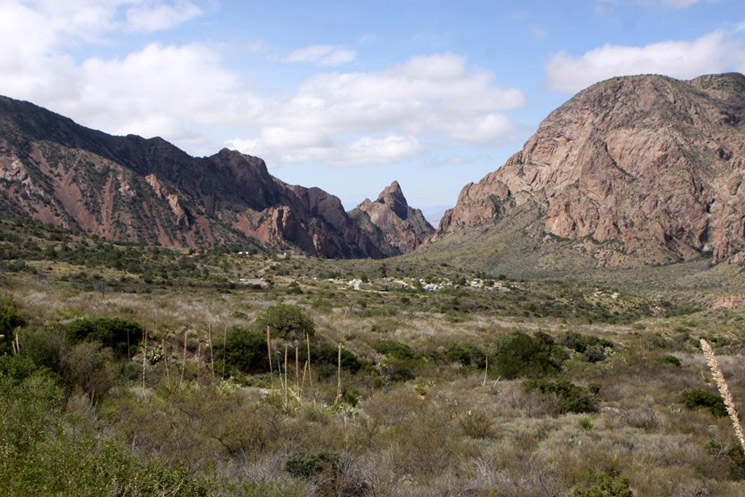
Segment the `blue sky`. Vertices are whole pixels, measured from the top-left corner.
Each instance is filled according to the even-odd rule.
[[[708,73],[745,70],[745,10],[740,0],[486,1],[358,0],[354,1],[102,0],[0,0],[0,94],[33,102],[70,117],[79,123],[111,133],[161,136],[193,155],[211,155],[225,146],[265,158],[272,174],[289,183],[320,187],[340,197],[348,210],[398,179],[410,204],[422,208],[434,223],[445,208],[453,206],[462,187],[499,167],[533,132],[547,114],[578,91],[592,83],[618,75],[654,73],[685,79]]]

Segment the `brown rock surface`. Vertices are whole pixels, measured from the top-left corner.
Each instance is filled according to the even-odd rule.
[[[116,137],[80,126],[70,120],[29,103],[0,97],[0,211],[4,215],[27,216],[112,240],[180,247],[210,247],[220,245],[260,245],[284,250],[298,248],[312,254],[331,257],[383,257],[385,253],[345,212],[338,198],[319,189],[288,185],[270,175],[263,160],[225,149],[210,157],[193,158],[160,138],[146,139],[136,136]]]
[[[434,228],[428,223],[419,209],[415,209],[409,206],[402,192],[398,181],[394,182],[383,190],[375,201],[365,199],[350,215],[357,223],[363,231],[367,231],[371,238],[378,239],[382,237],[383,242],[377,245],[389,245],[388,250],[384,249],[387,255],[396,255],[413,251],[428,237],[434,233]]]
[[[550,114],[523,147],[500,168],[462,190],[456,206],[445,213],[434,239],[442,239],[462,229],[493,224],[530,201],[539,204],[542,214],[530,229],[542,234],[579,241],[618,242],[619,252],[605,261],[651,263],[688,259],[710,251],[715,262],[741,259],[745,245],[745,109],[745,76],[740,74],[706,75],[687,82],[660,76],[638,76],[609,79],[584,90]]]

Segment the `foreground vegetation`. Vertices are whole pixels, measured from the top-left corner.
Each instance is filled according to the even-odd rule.
[[[745,399],[743,310],[700,308],[640,297],[606,286],[550,281],[521,281],[502,275],[406,261],[326,261],[282,254],[240,253],[240,248],[201,253],[113,245],[26,221],[0,220],[0,335],[0,486],[12,495],[355,496],[471,495],[476,496],[575,496],[744,495],[745,461],[696,341],[703,336],[714,345],[736,401]]]

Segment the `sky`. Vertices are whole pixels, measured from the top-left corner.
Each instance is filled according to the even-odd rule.
[[[494,0],[297,0],[0,0],[0,95],[26,100],[72,118],[82,125],[119,135],[160,136],[194,156],[209,156],[226,147],[263,158],[273,175],[288,183],[321,188],[339,197],[349,210],[366,198],[375,199],[383,188],[397,179],[410,205],[421,208],[433,225],[456,201],[461,188],[500,167],[528,139],[548,113],[587,86],[610,77],[637,74],[663,74],[681,79],[730,71],[745,72],[745,9],[741,0],[524,0],[517,2]]]

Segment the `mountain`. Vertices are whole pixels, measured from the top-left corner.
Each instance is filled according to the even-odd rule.
[[[426,220],[420,210],[409,206],[397,181],[394,181],[391,185],[385,188],[375,201],[365,200],[355,209],[349,213],[363,232],[367,233],[386,254],[390,256],[411,252],[417,248],[425,239],[433,234],[435,230]]]
[[[281,249],[299,248],[311,254],[329,257],[383,257],[391,251],[388,243],[374,240],[345,212],[339,199],[320,189],[289,185],[270,175],[263,160],[225,149],[210,157],[194,158],[160,138],[146,139],[133,135],[119,137],[83,127],[64,117],[27,102],[0,97],[0,210],[6,215],[27,216],[89,234],[96,234],[113,241],[143,243],[174,247],[212,247],[222,245],[260,246]]]
[[[573,264],[593,264],[604,266],[660,264],[711,256],[714,261],[745,262],[745,76],[738,74],[707,75],[686,82],[660,76],[638,76],[614,78],[589,87],[549,114],[526,144],[501,167],[478,182],[464,187],[454,208],[446,212],[433,239],[448,246],[473,251],[493,249],[492,259],[526,257],[535,252],[535,264]]]

